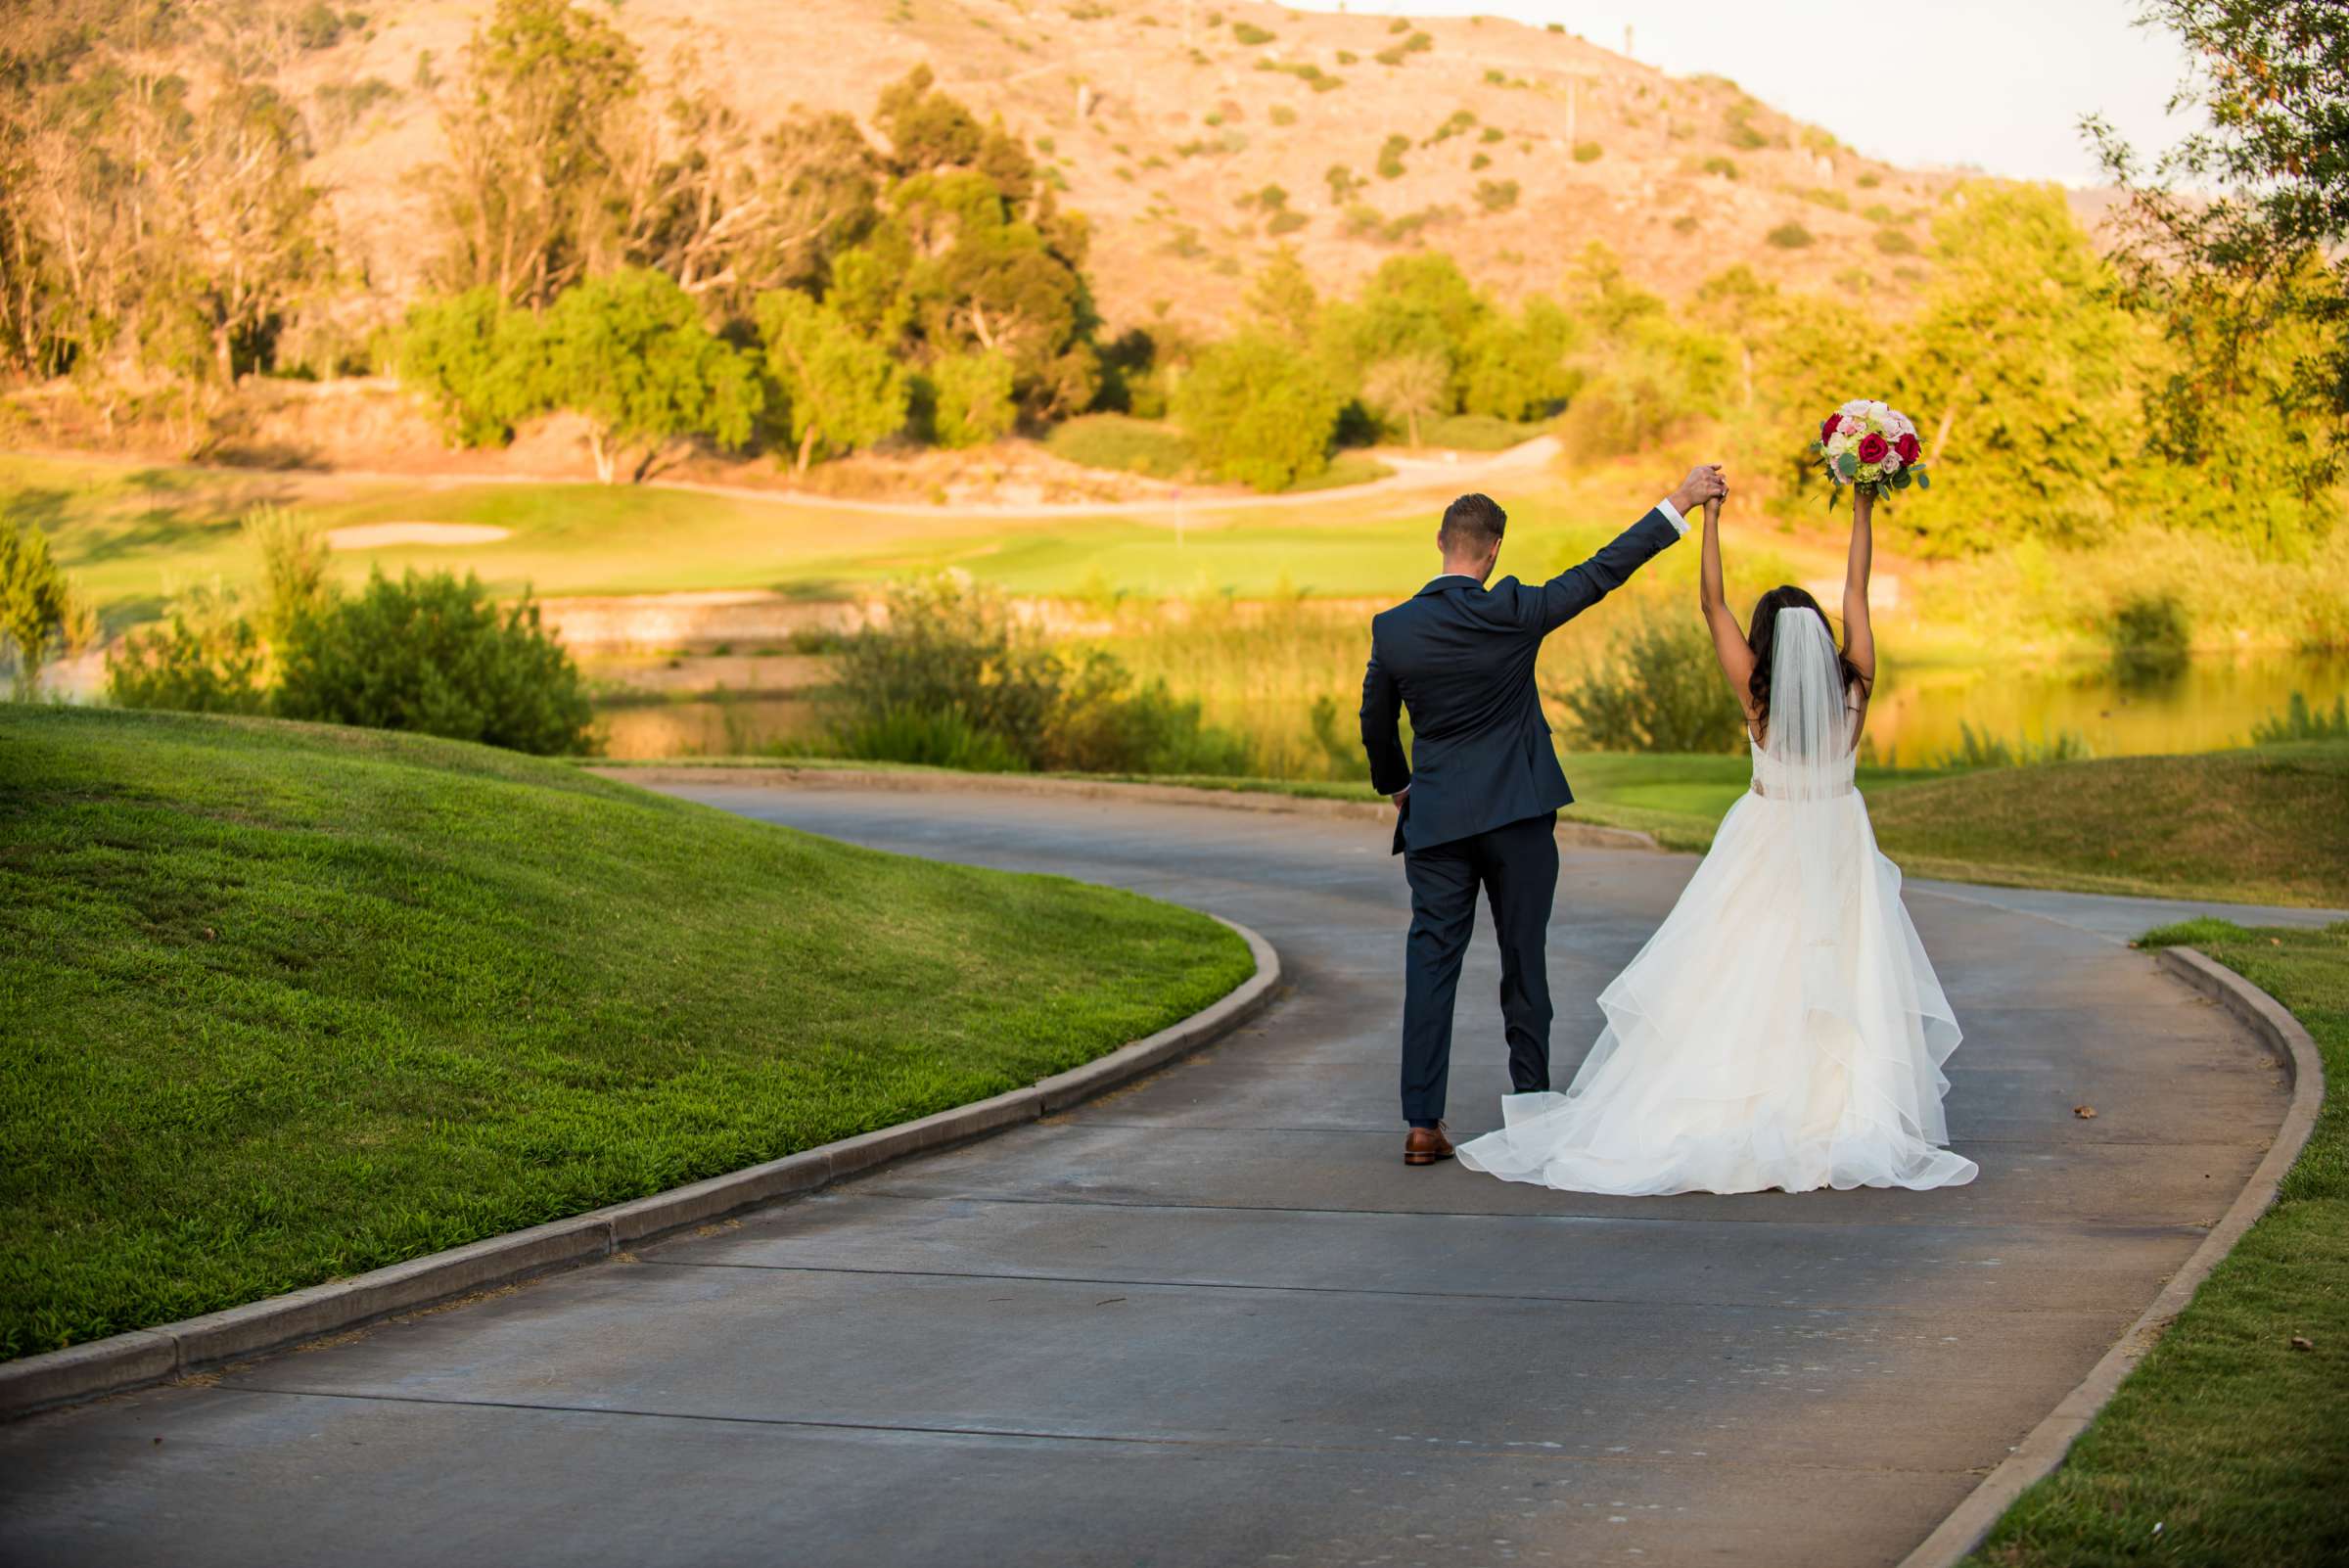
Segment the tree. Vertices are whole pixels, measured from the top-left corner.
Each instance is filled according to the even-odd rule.
[[[1278,490],[1323,471],[1346,395],[1317,362],[1259,330],[1249,330],[1204,351],[1174,392],[1174,410],[1205,464],[1221,476],[1265,490]]]
[[[1486,316],[1462,346],[1458,376],[1462,411],[1520,422],[1554,412],[1573,393],[1583,379],[1569,366],[1569,357],[1581,340],[1575,321],[1552,300],[1536,295],[1514,319],[1497,310]]]
[[[587,269],[604,238],[614,188],[617,115],[642,89],[636,51],[613,24],[566,0],[498,0],[496,11],[467,45],[469,79],[443,123],[451,157],[437,178],[439,211],[452,236],[441,265],[442,280],[453,290],[485,287],[510,303],[543,307]]]
[[[1426,252],[1385,259],[1353,302],[1324,309],[1318,348],[1341,381],[1358,386],[1375,364],[1411,355],[1430,354],[1444,359],[1448,389],[1438,413],[1451,413],[1457,408],[1457,373],[1462,346],[1478,333],[1494,309],[1449,256],[1439,252]]]
[[[836,308],[792,289],[761,295],[757,313],[768,370],[785,396],[785,429],[797,448],[796,471],[804,475],[816,452],[844,452],[871,444],[902,428],[907,414],[909,390],[898,366],[884,347],[862,335]]]
[[[173,160],[156,190],[168,204],[172,261],[163,286],[200,320],[211,346],[212,374],[224,384],[269,360],[269,342],[298,292],[326,278],[330,264],[321,237],[324,192],[300,177],[307,147],[300,116],[292,104],[264,85],[237,83],[217,92],[196,121],[195,135]]]
[[[1010,361],[1000,354],[981,352],[941,357],[930,369],[929,378],[935,400],[933,427],[939,444],[955,448],[981,445],[1009,433],[1017,417],[1013,394],[1014,378]]]
[[[1038,182],[1027,149],[999,125],[984,126],[964,107],[938,91],[926,67],[885,91],[875,117],[892,140],[878,216],[859,244],[833,254],[826,300],[865,334],[915,365],[943,355],[980,351],[1004,355],[1014,367],[1015,394],[1024,410],[1037,419],[1072,413],[1091,405],[1101,382],[1101,360],[1091,339],[1099,323],[1083,269],[1089,235],[1082,220],[1058,210],[1052,191]]]
[[[1400,419],[1406,427],[1409,446],[1419,447],[1421,420],[1440,415],[1446,408],[1451,368],[1443,355],[1422,351],[1404,354],[1372,365],[1364,378],[1363,396],[1370,407],[1389,423]]]
[[[1301,348],[1311,342],[1319,312],[1319,300],[1310,274],[1294,247],[1284,243],[1277,247],[1272,259],[1260,270],[1246,295],[1245,305],[1251,316],[1267,329]]]
[[[633,268],[583,282],[565,293],[544,316],[543,403],[570,408],[589,418],[591,447],[600,481],[614,484],[622,459],[630,451],[640,454],[629,475],[641,482],[676,442],[695,436],[708,437],[723,447],[738,447],[748,440],[761,405],[760,387],[745,356],[707,329],[693,300],[670,277],[647,269]]]
[[[545,344],[538,320],[528,312],[509,306],[496,291],[484,285],[448,297],[426,298],[411,306],[398,341],[397,363],[401,378],[421,390],[437,404],[446,436],[459,446],[503,445],[512,438],[516,424],[537,411],[545,381],[541,365]]]
[[[83,633],[83,617],[68,579],[55,564],[45,532],[0,517],[0,633],[15,658],[14,695],[22,702],[37,697],[42,669],[54,654],[69,648]]]
[[[2194,65],[2169,106],[2206,110],[2210,128],[2190,136],[2147,169],[2110,125],[2093,116],[2084,123],[2113,182],[2127,193],[2114,260],[2132,302],[2160,320],[2175,353],[2149,397],[2151,435],[2159,449],[2188,463],[2209,458],[2244,418],[2280,423],[2300,438],[2277,453],[2276,477],[2311,502],[2338,480],[2349,444],[2349,13],[2334,0],[2141,0],[2141,24],[2165,26],[2183,41]]]
[[[2097,537],[2119,522],[2118,496],[2125,470],[2142,448],[2142,429],[2130,374],[2142,349],[2138,326],[2110,297],[2111,275],[2056,187],[1967,182],[1953,193],[1934,222],[1936,277],[1918,321],[1898,399],[1918,424],[1926,459],[1943,484],[1903,504],[1895,518],[1932,551],[1970,554],[2030,531],[2079,539]]]

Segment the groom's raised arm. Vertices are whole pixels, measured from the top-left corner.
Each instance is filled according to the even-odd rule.
[[[1546,634],[1621,586],[1636,569],[1687,532],[1686,513],[1696,510],[1707,498],[1727,492],[1718,465],[1703,465],[1692,471],[1682,484],[1591,557],[1543,583],[1539,591],[1541,630]]]

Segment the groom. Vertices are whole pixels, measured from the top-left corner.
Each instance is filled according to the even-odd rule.
[[[1500,996],[1514,1092],[1547,1089],[1550,1007],[1544,947],[1558,866],[1555,810],[1574,799],[1558,763],[1535,684],[1536,660],[1545,635],[1593,605],[1687,530],[1686,517],[1727,489],[1718,464],[1693,468],[1680,487],[1589,560],[1536,587],[1506,577],[1487,588],[1502,540],[1506,514],[1484,494],[1462,495],[1446,509],[1437,538],[1444,570],[1411,599],[1376,616],[1359,720],[1373,784],[1399,807],[1392,849],[1403,855],[1414,913],[1408,934],[1401,1080],[1406,1165],[1431,1165],[1453,1153],[1443,1124],[1456,986],[1481,886],[1491,902],[1502,962]],[[1414,727],[1413,755],[1406,760],[1398,726],[1405,707]]]

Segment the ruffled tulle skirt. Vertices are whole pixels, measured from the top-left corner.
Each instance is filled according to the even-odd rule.
[[[1923,1189],[1970,1182],[1978,1167],[1947,1149],[1942,1065],[1960,1042],[1957,1021],[1900,898],[1901,872],[1878,852],[1862,798],[1856,793],[1803,806],[1747,795],[1724,818],[1711,851],[1661,928],[1598,998],[1607,1026],[1567,1090],[1503,1096],[1503,1128],[1458,1147],[1460,1163],[1502,1178],[1569,1190],[1627,1195],[1889,1186]]]

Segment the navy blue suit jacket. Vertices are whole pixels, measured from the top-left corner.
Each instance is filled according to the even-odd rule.
[[[1437,578],[1408,600],[1376,616],[1360,712],[1361,732],[1375,789],[1390,796],[1409,787],[1395,832],[1394,851],[1423,850],[1561,807],[1574,799],[1556,757],[1535,683],[1536,661],[1543,637],[1625,582],[1633,572],[1681,536],[1662,509],[1654,509],[1589,560],[1535,587],[1507,576],[1488,588],[1462,576]],[[1398,718],[1407,707],[1413,729],[1412,755],[1405,759]]]

